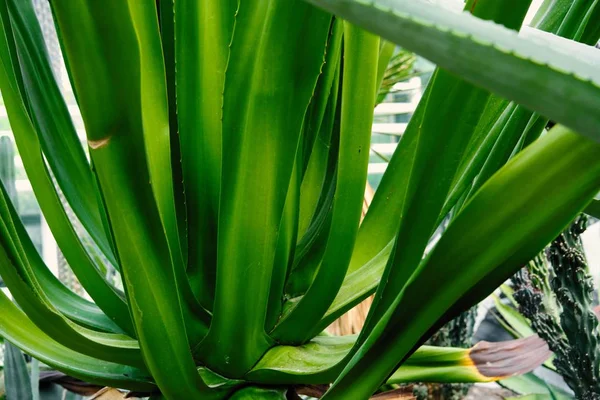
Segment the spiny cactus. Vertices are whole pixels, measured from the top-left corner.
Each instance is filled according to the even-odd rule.
[[[545,254],[552,269],[552,276],[550,283],[554,303],[559,316],[555,314],[547,290],[549,272],[539,258],[512,278],[516,288],[514,296],[520,307],[520,312],[528,318],[537,334],[544,339],[555,354],[554,365],[574,392],[578,399],[591,400],[600,399],[600,373],[599,369],[600,351],[598,344],[598,319],[593,311],[592,294],[594,290],[591,278],[588,274],[586,261],[583,251],[580,236],[586,229],[587,219],[584,215],[576,221],[562,234],[552,242]]]

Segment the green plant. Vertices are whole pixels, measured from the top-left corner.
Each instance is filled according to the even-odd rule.
[[[477,307],[475,306],[459,315],[433,334],[426,344],[434,346],[467,348],[471,346],[473,333],[477,311]],[[427,399],[433,390],[435,397],[446,400],[459,400],[464,398],[472,385],[464,383],[451,383],[437,386],[424,387],[422,391],[428,394],[421,397],[417,396],[417,399]]]
[[[30,400],[39,399],[39,392],[37,392],[37,385],[38,378],[35,376],[31,378],[22,352],[11,344],[6,341],[4,352],[4,369],[3,377],[6,394],[7,399],[17,399]],[[34,381],[36,385],[32,385]]]
[[[414,67],[416,60],[416,55],[404,49],[398,49],[393,43],[382,40],[380,44],[380,49],[378,63],[378,68],[386,68],[382,76],[379,70],[378,75],[381,79],[377,93],[376,104],[381,103],[384,99],[392,90],[395,84],[401,81],[406,80],[419,74]]]
[[[593,309],[592,299],[593,287],[592,280],[587,271],[587,265],[583,251],[580,236],[586,229],[587,218],[582,216],[563,233],[551,243],[547,251],[547,259],[552,268],[550,272],[544,262],[532,263],[530,268],[520,271],[513,279],[515,286],[514,298],[518,303],[520,312],[530,320],[533,330],[546,341],[555,355],[553,364],[574,392],[578,399],[600,399],[599,373],[597,359],[599,355],[598,338],[598,318]],[[547,278],[552,273],[552,279]]]
[[[494,289],[552,240],[600,191],[599,127],[600,81],[597,52],[568,39],[590,43],[600,36],[594,17],[600,12],[598,2],[571,0],[547,1],[534,25],[566,39],[528,29],[518,36],[530,0],[470,0],[461,14],[426,0],[309,0],[349,21],[345,22],[301,0],[141,1],[52,0],[52,7],[66,66],[85,125],[91,161],[87,161],[48,62],[43,39],[29,1],[1,0],[0,87],[22,161],[46,219],[69,264],[94,303],[77,296],[52,277],[32,245],[4,191],[0,197],[0,272],[19,307],[0,295],[0,334],[33,356],[73,376],[96,383],[174,398],[282,398],[296,386],[333,383],[323,398],[367,398],[392,376],[410,371],[413,381],[459,379],[447,371],[463,361],[440,349],[418,348],[434,331]],[[357,27],[368,29],[447,68],[437,70],[388,167],[363,223],[359,227],[368,160],[373,108],[383,68],[379,68],[380,38]],[[375,291],[375,300],[359,337],[322,337],[324,327]],[[121,273],[123,293],[108,282],[91,252],[99,252]],[[83,246],[58,196],[59,190],[96,245]],[[450,215],[451,223],[430,252],[425,252],[433,231]],[[495,379],[515,371],[498,370],[489,376],[471,364],[466,370],[480,380]],[[540,138],[548,117],[559,124]],[[431,352],[444,362],[430,371]]]

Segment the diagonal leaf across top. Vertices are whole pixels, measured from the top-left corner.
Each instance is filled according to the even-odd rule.
[[[596,49],[548,34],[527,30],[520,34],[488,21],[483,21],[466,12],[460,13],[428,0],[306,0],[427,58],[441,67],[459,75],[465,80],[522,104],[595,140],[600,141],[600,80],[598,65],[600,55]]]

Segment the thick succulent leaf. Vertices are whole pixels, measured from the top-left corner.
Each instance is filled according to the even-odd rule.
[[[188,335],[193,342],[199,340],[206,331],[206,322],[198,318],[207,315],[190,303],[191,293],[182,265],[178,262],[179,248],[175,245],[177,232],[173,203],[172,187],[163,193],[157,183],[167,179],[156,166],[171,167],[167,150],[154,141],[169,145],[165,84],[159,85],[163,59],[158,38],[156,7],[142,9],[139,2],[112,1],[99,3],[94,1],[59,1],[52,4],[57,21],[85,125],[92,159],[106,205],[135,325],[145,362],[164,395],[179,398],[207,395],[207,388],[198,375],[189,348]],[[147,112],[142,113],[142,107],[151,107],[155,110],[158,126],[153,126]],[[148,168],[150,159],[159,163]],[[142,61],[145,65],[142,72],[139,67]],[[148,106],[147,101],[157,101]]]
[[[76,352],[69,347],[59,344],[47,335],[28,319],[26,315],[8,299],[4,293],[0,293],[0,307],[2,311],[0,315],[0,335],[27,353],[44,363],[69,375],[91,383],[142,391],[151,391],[156,388],[152,381],[150,376],[135,368],[93,358]]]
[[[183,0],[175,2],[175,49],[177,112],[187,215],[188,251],[188,272],[192,281],[192,287],[204,308],[212,309],[216,271],[217,233],[222,157],[222,111],[225,74],[238,0],[209,1]]]
[[[434,75],[430,84],[431,89],[423,104],[423,118],[412,123],[418,134],[413,163],[409,168],[407,186],[400,217],[401,221],[396,236],[395,250],[385,269],[379,286],[365,326],[365,333],[372,329],[372,324],[377,322],[393,301],[398,291],[409,278],[420,261],[431,236],[436,227],[437,217],[444,203],[460,159],[476,128],[480,115],[484,108],[489,94],[481,89],[474,88],[471,84],[461,81],[444,71],[438,70]],[[445,135],[438,134],[443,130]]]
[[[78,327],[57,311],[50,303],[36,278],[27,260],[27,256],[20,242],[13,222],[9,214],[6,201],[6,193],[2,187],[0,199],[0,274],[18,304],[34,323],[46,332],[54,339],[64,345],[72,346],[74,350],[102,359],[111,360],[129,365],[143,368],[143,364],[137,341],[120,335],[112,335],[97,333]]]
[[[61,282],[56,277],[47,267],[34,245],[11,202],[6,201],[6,205],[9,213],[8,217],[12,220],[15,235],[12,241],[19,242],[22,247],[23,251],[22,255],[30,265],[32,274],[39,283],[39,289],[43,290],[49,301],[54,307],[68,318],[86,327],[106,332],[121,333],[125,333],[118,325],[102,312],[102,310],[95,304],[84,299],[70,290]]]
[[[279,265],[281,268],[274,268],[271,277],[271,282],[269,290],[269,296],[265,327],[265,331],[271,331],[279,319],[282,311],[285,297],[284,290],[287,278],[293,262],[296,245],[298,229],[298,211],[301,181],[301,158],[297,152],[290,182],[281,222],[279,229],[278,240],[275,252],[274,261],[274,265]]]
[[[488,382],[526,373],[538,367],[552,355],[545,342],[537,336],[527,338],[493,343],[483,341],[478,343],[470,349],[442,348],[423,346],[416,350],[392,375],[385,383],[432,382],[450,383],[459,382]]]
[[[410,122],[408,129],[417,130],[418,134],[413,163],[408,170],[409,175],[400,217],[401,221],[396,236],[396,248],[385,269],[361,335],[366,335],[373,327],[386,311],[420,262],[431,237],[439,223],[438,217],[448,195],[460,162],[477,132],[478,124],[490,96],[488,92],[458,78],[439,68],[431,79],[428,90],[419,106],[423,108],[422,114],[418,113],[420,118]],[[496,1],[484,1],[467,3],[466,8],[478,16],[504,24],[512,29],[519,29],[531,2],[508,0],[501,5]]]
[[[32,184],[34,192],[54,237],[75,274],[83,286],[101,309],[125,331],[132,336],[134,332],[128,309],[123,298],[105,279],[84,248],[68,218],[56,191],[42,154],[41,146],[32,123],[28,116],[23,99],[19,90],[20,75],[19,71],[12,68],[16,55],[9,52],[10,45],[7,41],[8,36],[2,35],[0,39],[5,41],[0,47],[0,86],[17,146],[29,179]],[[5,19],[0,19],[3,27]],[[0,7],[6,4],[0,2]]]
[[[188,337],[192,347],[202,339],[206,332],[209,315],[200,305],[194,295],[186,274],[186,262],[183,257],[179,235],[179,224],[175,201],[170,144],[171,140],[164,66],[162,49],[158,28],[156,10],[133,2],[129,6],[134,29],[139,42],[141,69],[140,96],[143,133],[150,183],[168,246],[175,282],[180,300]]]
[[[175,41],[174,6],[173,0],[157,1],[159,17],[161,40],[165,69],[168,102],[169,118],[169,128],[171,159],[175,202],[177,221],[181,251],[184,263],[187,264],[188,256],[187,229],[187,215],[183,179],[177,110],[176,87],[175,54]]]
[[[300,156],[302,161],[301,175],[303,180],[310,160],[312,157],[312,151],[319,133],[324,122],[324,118],[332,95],[337,90],[334,86],[339,70],[342,51],[342,39],[344,28],[343,20],[333,19],[331,24],[330,33],[327,43],[320,75],[314,91],[315,95],[311,98],[311,102],[307,110],[302,131]]]
[[[179,225],[175,203],[170,144],[171,140],[168,102],[162,49],[157,18],[156,9],[142,5],[138,2],[132,1],[129,5],[133,27],[139,43],[140,62],[143,67],[140,70],[140,90],[142,126],[150,183],[168,246],[177,289],[181,298],[184,317],[194,319],[194,311],[200,310],[199,304],[194,297],[186,273],[186,263],[183,259],[179,234]],[[199,341],[206,327],[194,327],[187,325],[188,335],[193,343]]]
[[[33,395],[30,376],[23,353],[16,347],[9,342],[4,342],[4,380],[5,394],[8,399],[33,400]]]
[[[252,0],[241,3],[236,17],[235,34],[230,47],[230,54],[225,81],[223,111],[223,148],[229,152],[222,165],[219,214],[217,279],[212,321],[208,335],[196,354],[210,367],[220,373],[237,378],[247,372],[271,343],[264,330],[273,267],[287,269],[287,265],[273,265],[277,238],[305,113],[314,91],[321,68],[331,20],[329,15],[299,0],[281,1]],[[295,51],[290,52],[289,47],[293,42]]]
[[[370,295],[375,292],[394,246],[394,240],[391,240],[379,253],[357,270],[347,275],[336,297],[327,312],[318,324],[316,329],[323,330],[343,314],[358,304]]]
[[[462,197],[461,204],[457,205],[458,210],[469,197],[473,195],[481,185],[511,157],[539,137],[549,120],[494,94],[488,102],[488,106],[480,121],[475,137],[480,139],[470,144],[471,151],[465,157],[453,183],[451,193],[448,197],[439,218],[443,219]],[[545,5],[536,15],[534,27],[569,38],[575,37],[578,29],[585,27],[588,22],[585,18],[586,14],[595,8],[598,4],[587,3],[586,8],[578,7],[570,0],[565,1],[560,0]],[[572,21],[578,22],[573,25]]]
[[[307,242],[315,235],[314,224],[316,217],[323,205],[324,192],[327,192],[328,185],[335,175],[335,168],[337,161],[337,144],[339,133],[339,121],[335,122],[337,116],[339,119],[338,100],[340,72],[339,63],[336,72],[336,77],[329,96],[325,114],[311,152],[307,167],[302,180],[300,197],[299,220],[299,231],[298,250],[302,254],[303,242]],[[343,22],[336,20],[336,26],[343,26]],[[342,27],[338,27],[339,31],[343,31]],[[332,134],[336,129],[336,135]]]
[[[344,54],[341,111],[339,155],[337,169],[335,193],[332,206],[332,226],[335,228],[330,230],[325,250],[312,285],[294,307],[292,311],[283,317],[272,333],[273,337],[282,343],[302,343],[319,333],[305,327],[313,327],[322,317],[335,297],[342,283],[348,267],[360,220],[364,194],[364,185],[357,182],[366,182],[373,110],[376,92],[377,66],[377,59],[379,48],[379,38],[349,24],[345,23],[344,30]]]
[[[281,225],[274,265],[282,264],[288,267],[275,269],[272,276],[266,330],[270,332],[280,317],[285,296],[294,296],[303,293],[308,289],[323,254],[329,226],[331,222],[331,210],[319,213],[318,206],[332,205],[328,202],[322,203],[323,198],[329,199],[328,185],[335,175],[335,161],[338,154],[332,155],[339,148],[331,143],[334,117],[336,117],[340,72],[340,60],[343,29],[343,20],[332,20],[320,75],[304,119],[303,127],[287,199]],[[311,224],[313,217],[323,223]],[[316,215],[324,218],[319,220]],[[303,238],[298,241],[300,234]]]
[[[412,382],[487,382],[530,371],[552,355],[544,341],[535,336],[527,339],[522,339],[496,343],[480,342],[469,349],[420,346],[386,382],[390,384]],[[334,380],[344,366],[344,362],[358,336],[318,336],[302,346],[277,346],[269,350],[244,378],[263,384],[327,384]]]
[[[27,97],[31,119],[35,127],[47,161],[62,192],[79,220],[111,262],[117,264],[105,233],[97,197],[93,176],[61,92],[53,73],[43,36],[31,1],[22,1],[8,0],[11,24],[14,32],[15,44],[23,77],[24,90],[21,94]],[[4,28],[9,28],[7,23]]]
[[[473,180],[475,179],[488,158],[499,137],[515,109],[515,105],[503,99],[490,95],[485,110],[480,119],[472,140],[469,144],[456,173],[449,192],[438,218],[439,223],[445,218],[459,200],[464,199],[466,194],[473,185]]]
[[[299,218],[299,232],[305,229],[294,250],[294,260],[286,284],[286,295],[290,298],[297,298],[308,290],[313,281],[326,247],[332,221],[332,206],[335,194],[337,169],[337,164],[339,156],[340,111],[339,98],[339,80],[340,76],[339,71],[330,98],[326,116],[314,148],[301,186]],[[308,202],[316,205],[308,205],[314,211],[307,227],[303,227],[306,216],[310,211],[306,209]]]
[[[361,226],[346,281],[327,315],[335,318],[356,304],[373,291],[378,282],[378,277],[386,260],[378,255],[390,242],[394,238],[401,220],[400,215],[406,197],[407,181],[414,156],[414,149],[417,137],[417,129],[423,117],[423,112],[431,91],[430,86],[426,91],[397,149],[388,166],[364,221]],[[515,107],[506,100],[493,95],[488,102],[471,140],[465,151],[447,198],[438,219],[437,226],[462,196],[464,202],[464,192],[471,187],[473,180],[479,172],[500,134],[518,136],[518,132],[503,129]],[[499,14],[490,13],[499,5],[494,1],[479,1],[474,11],[476,15],[495,19],[516,30],[523,15],[521,10],[513,7],[514,14],[503,12]],[[556,17],[560,17],[559,23],[565,17],[566,13],[564,1],[560,1],[543,11],[543,17],[538,23],[540,28],[557,30]],[[521,147],[527,141],[531,142],[538,136],[545,123],[543,118],[538,118],[539,126],[528,127],[526,140],[522,140]],[[333,320],[327,317],[322,322],[326,326]],[[513,127],[518,127],[518,123],[512,122]],[[526,121],[528,116],[522,116]]]
[[[547,117],[562,123],[582,134],[599,141],[600,114],[595,111],[600,108],[600,70],[597,66],[600,61],[600,54],[594,49],[530,29],[520,36],[505,28],[477,18],[467,13],[459,14],[426,0],[307,0],[317,5],[423,56],[468,81],[528,107]]]
[[[487,181],[496,171],[508,161],[524,132],[525,132],[530,119],[534,117],[532,112],[514,104],[509,104],[506,110],[509,116],[507,120],[500,124],[499,133],[493,146],[488,153],[486,161],[481,167],[470,189],[470,195],[476,193],[483,183]],[[497,128],[498,122],[495,126]]]
[[[245,379],[265,384],[323,384],[332,382],[343,366],[342,362],[356,341],[356,336],[349,335],[347,336],[317,336],[307,343],[299,346],[293,346],[281,345],[271,348],[252,369],[245,377]]]
[[[399,227],[406,197],[411,168],[414,162],[419,132],[417,128],[423,117],[426,101],[422,100],[411,118],[412,123],[402,137],[388,165],[385,173],[372,201],[368,211],[361,225],[355,247],[348,270],[349,275],[358,270],[367,271],[364,266],[378,254],[394,239]],[[429,95],[430,89],[428,89],[422,99],[426,99]]]
[[[462,297],[471,287],[485,293],[500,284],[518,268],[536,254],[580,212],[599,190],[600,163],[598,159],[600,146],[558,125],[552,132],[534,143],[512,160],[484,185],[452,223],[440,241],[397,297],[331,390],[330,395],[333,399],[344,393],[351,386],[352,393],[367,396],[374,391],[411,351],[454,304],[463,301],[462,307],[469,306],[481,297],[477,296]],[[425,300],[420,294],[426,289],[430,295]],[[510,225],[507,221],[519,221]]]

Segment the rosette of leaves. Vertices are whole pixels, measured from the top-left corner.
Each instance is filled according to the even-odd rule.
[[[28,237],[6,191],[0,191],[0,273],[15,299],[0,294],[0,335],[44,363],[82,380],[174,399],[224,399],[283,398],[305,385],[326,385],[325,399],[367,399],[385,383],[428,380],[440,382],[492,380],[519,372],[512,363],[472,363],[472,353],[480,355],[489,345],[470,350],[421,346],[433,332],[484,297],[548,244],[600,191],[600,59],[588,44],[597,42],[599,3],[574,0],[548,1],[530,28],[521,28],[531,0],[469,0],[463,13],[431,0],[176,0],[53,0],[51,4],[66,67],[84,123],[90,158],[86,157],[48,60],[44,40],[29,0],[0,0],[0,87],[19,153],[44,217],[68,263],[93,302],[70,291],[51,274]],[[380,78],[380,36],[439,64],[387,168],[364,221],[360,223],[368,165],[373,110]],[[330,337],[320,334],[332,321],[375,292],[365,325],[358,336]],[[95,243],[93,249],[83,244],[61,200],[61,194]],[[102,273],[104,261],[117,268],[123,291]],[[429,246],[433,232],[450,213],[453,219],[439,240]],[[549,133],[540,135],[549,118],[558,122]]]

